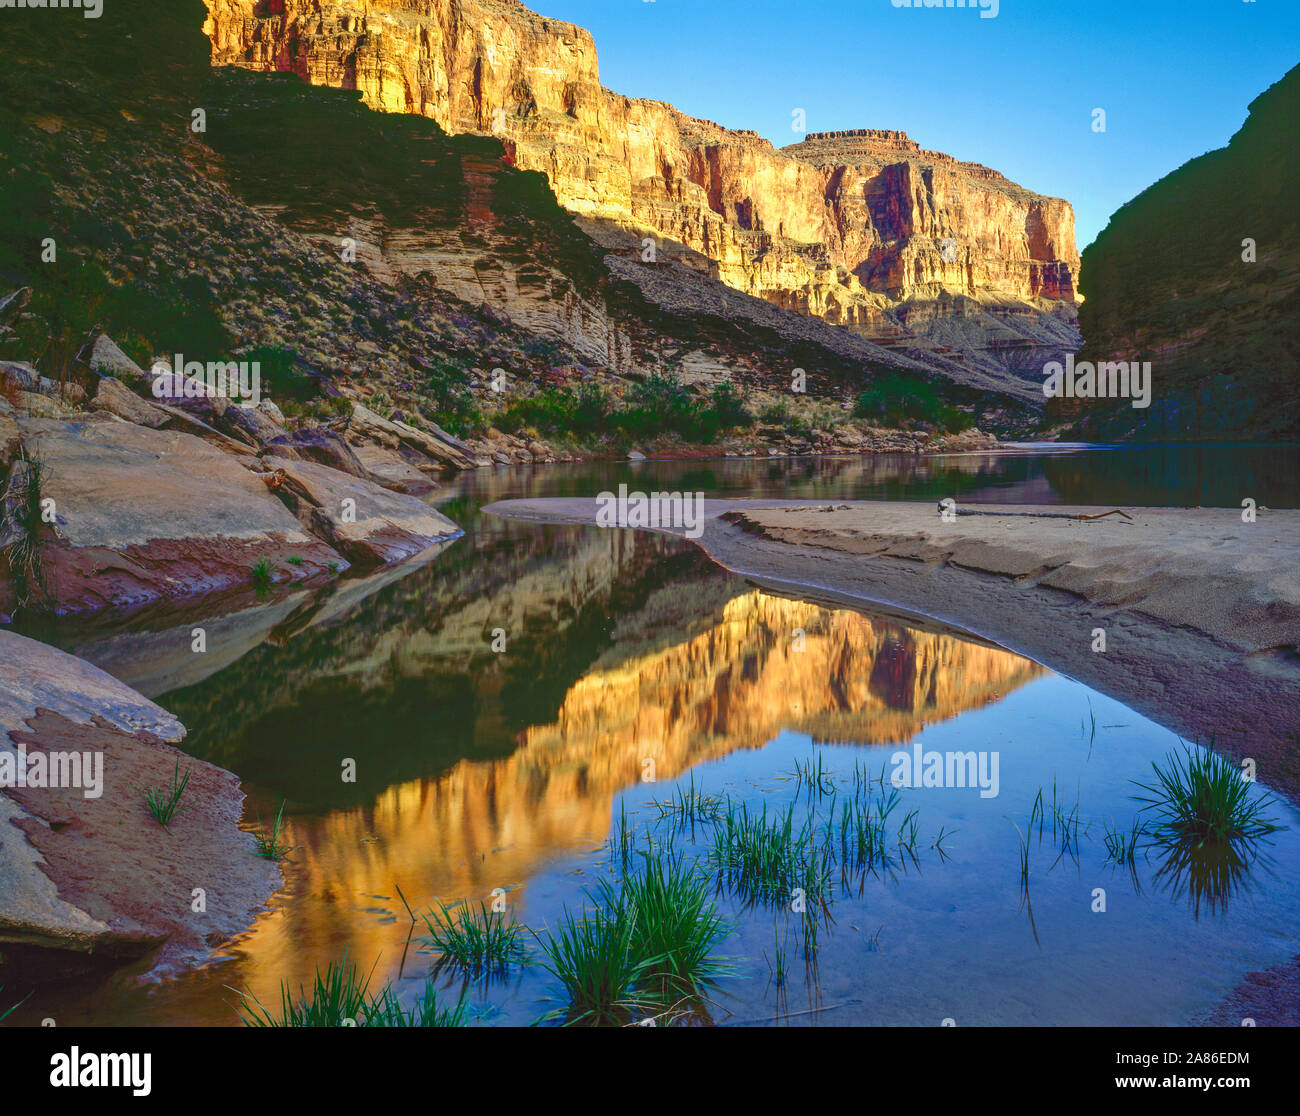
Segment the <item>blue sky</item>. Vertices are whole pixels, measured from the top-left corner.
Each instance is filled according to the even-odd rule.
[[[603,84],[620,93],[668,101],[691,115],[758,132],[780,147],[800,139],[791,129],[793,109],[804,108],[809,132],[866,127],[903,130],[924,147],[990,166],[1033,191],[1067,198],[1075,206],[1079,249],[1092,240],[1119,206],[1188,159],[1225,144],[1243,121],[1250,101],[1300,61],[1300,0],[999,0],[995,19],[968,9],[898,9],[881,0],[525,0],[535,11],[588,28],[596,38]],[[1092,131],[1093,109],[1106,109],[1106,133]]]

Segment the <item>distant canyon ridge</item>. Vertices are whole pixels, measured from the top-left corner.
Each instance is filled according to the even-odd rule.
[[[848,329],[879,345],[912,353],[927,349],[940,361],[1000,380],[1028,400],[1046,362],[1078,348],[1076,291],[1079,263],[1069,202],[1032,193],[985,167],[923,149],[902,132],[870,129],[812,134],[780,151],[757,134],[691,118],[666,103],[620,96],[600,84],[595,44],[589,31],[536,14],[513,0],[206,0],[213,64],[294,73],[314,84],[357,90],[371,109],[424,115],[449,132],[497,135],[518,168],[544,172],[557,198],[612,257],[641,261],[646,237],[654,241],[657,262],[687,266],[736,290]]]

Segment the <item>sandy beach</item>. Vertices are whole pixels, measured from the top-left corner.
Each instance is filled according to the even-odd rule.
[[[980,511],[1022,514],[960,515],[947,522],[930,503],[707,500],[698,544],[719,564],[767,588],[843,604],[868,605],[939,621],[983,637],[1118,699],[1188,740],[1210,741],[1233,758],[1254,758],[1259,779],[1300,801],[1300,511],[1260,511],[1256,522],[1244,523],[1237,508],[1124,508],[1127,515],[1082,521],[1061,515],[1094,515],[1109,508],[980,506]],[[484,509],[507,518],[540,522],[595,524],[595,499],[503,500]],[[1098,630],[1105,632],[1105,650],[1099,650]],[[684,537],[681,529],[659,528]]]

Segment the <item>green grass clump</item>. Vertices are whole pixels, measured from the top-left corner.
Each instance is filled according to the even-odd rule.
[[[46,468],[42,460],[23,449],[11,468],[5,491],[0,496],[0,504],[15,520],[12,541],[6,546],[3,557],[14,585],[16,605],[23,609],[33,606],[47,594],[42,552],[38,533],[42,522],[42,507]]]
[[[675,859],[645,855],[642,871],[625,877],[618,888],[603,880],[597,891],[605,909],[625,912],[632,924],[630,947],[633,956],[647,963],[638,983],[638,993],[651,1001],[668,1007],[681,1000],[697,1001],[705,995],[707,988],[731,970],[728,961],[712,957],[715,946],[730,933],[730,927],[720,918],[709,898],[710,882],[706,876]]]
[[[403,1009],[391,986],[387,986],[370,1003],[365,1012],[365,1026],[374,1027],[445,1028],[465,1026],[467,1003],[463,995],[453,1008],[440,1004],[432,981],[428,981],[422,998],[410,1009]]]
[[[467,907],[458,915],[445,905],[422,916],[430,932],[427,942],[440,953],[437,966],[450,965],[471,976],[502,971],[524,958],[523,934],[524,928],[504,912],[493,911],[480,902],[478,911]]]
[[[271,860],[280,860],[290,851],[284,834],[287,827],[284,821],[284,801],[280,800],[269,831],[264,827],[259,819],[258,827],[252,834],[258,846],[259,854]]]
[[[298,998],[294,997],[287,983],[281,983],[281,1007],[276,1015],[251,994],[240,992],[241,1002],[236,1006],[244,1024],[256,1027],[335,1027],[345,1025],[346,1020],[358,1023],[363,1019],[370,1001],[368,993],[372,973],[363,978],[354,962],[348,961],[346,954],[341,962],[330,962],[323,975],[317,968],[310,994],[300,984]]]
[[[1239,769],[1212,749],[1193,750],[1185,748],[1182,754],[1170,752],[1162,763],[1153,762],[1154,783],[1136,783],[1147,794],[1133,796],[1159,819],[1152,832],[1156,838],[1190,843],[1196,847],[1262,837],[1281,828],[1263,814],[1273,801],[1269,795],[1254,795]]]
[[[795,889],[803,889],[807,904],[820,903],[829,884],[831,865],[827,852],[817,847],[813,820],[809,817],[795,830],[793,805],[769,817],[766,803],[760,813],[751,812],[743,802],[738,809],[728,801],[727,811],[719,818],[713,833],[712,858],[721,880],[745,900],[778,903],[788,902]]]
[[[688,789],[684,791],[680,788],[676,789],[672,798],[661,801],[657,800],[649,804],[658,811],[658,820],[675,819],[683,828],[716,821],[720,816],[725,800],[724,795],[706,794],[696,790],[692,772]]]
[[[260,589],[268,588],[271,584],[273,567],[269,560],[261,556],[254,564],[250,571],[250,579],[254,585]]]
[[[177,813],[186,807],[181,805],[181,799],[189,782],[190,774],[188,770],[182,777],[179,772],[179,763],[177,759],[170,785],[162,788],[149,788],[138,792],[144,795],[149,813],[159,824],[165,827],[170,825]]]
[[[1135,819],[1128,834],[1108,823],[1104,822],[1104,839],[1108,860],[1117,865],[1135,867],[1137,854],[1142,845],[1142,838],[1145,832],[1145,823],[1140,819]]]
[[[889,797],[881,796],[873,813],[871,801],[862,802],[857,796],[841,804],[839,823],[840,859],[846,870],[857,868],[873,872],[878,863],[887,865],[890,859],[890,846],[885,825],[899,794],[895,789]]]
[[[709,898],[711,883],[707,875],[673,858],[642,853],[643,866],[614,885],[606,880],[587,896],[596,905],[577,916],[566,910],[556,928],[540,941],[546,959],[542,966],[560,981],[565,1004],[548,1016],[571,1025],[627,1025],[637,1013],[651,1012],[675,1017],[702,1010],[708,988],[730,970],[730,962],[713,956],[714,948],[729,932]]]
[[[377,1027],[452,1027],[464,1025],[466,1009],[464,997],[453,1008],[440,1005],[431,982],[426,983],[425,994],[411,1009],[403,1008],[390,982],[372,996],[369,989],[373,971],[363,977],[356,965],[345,956],[341,962],[330,962],[323,974],[317,969],[310,993],[300,985],[296,998],[287,983],[281,983],[281,1002],[278,1012],[269,1009],[250,993],[236,991],[240,999],[236,1009],[245,1025],[252,1027],[292,1027],[311,1028],[355,1025]]]
[[[806,793],[810,800],[819,799],[824,796],[833,796],[836,792],[836,784],[828,771],[824,768],[822,755],[818,753],[815,767],[811,759],[804,762],[796,760],[794,774],[797,780],[796,799],[802,791]]]
[[[567,910],[542,945],[546,958],[543,965],[561,984],[567,1006],[550,1014],[550,1018],[562,1018],[569,1025],[624,1025],[642,1002],[634,990],[658,958],[634,956],[632,946],[635,929],[635,913],[626,906],[617,905],[609,910],[597,909],[577,917]]]

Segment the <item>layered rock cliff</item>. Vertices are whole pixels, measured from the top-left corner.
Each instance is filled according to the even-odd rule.
[[[656,240],[659,256],[693,267],[737,290],[853,330],[888,345],[919,345],[942,354],[955,350],[975,367],[1037,379],[1046,355],[1074,345],[1074,283],[1078,265],[1070,204],[1026,191],[990,169],[922,149],[900,132],[874,131],[816,134],[780,151],[757,135],[689,117],[666,103],[623,97],[601,86],[593,37],[581,28],[537,15],[512,0],[207,0],[213,64],[296,73],[312,83],[358,90],[370,108],[428,116],[449,131],[496,134],[519,167],[544,171],[557,197],[610,252],[640,259],[645,236]]]
[[[1054,400],[1047,413],[1073,420],[1081,437],[1238,441],[1300,438],[1300,216],[1293,193],[1300,174],[1300,65],[1251,102],[1248,118],[1226,147],[1191,160],[1122,207],[1082,257],[1080,326],[1086,342],[1079,361],[1151,361],[1151,403],[1147,409],[1133,409],[1130,400]]]
[[[632,253],[618,256],[595,242],[557,201],[542,172],[514,168],[497,136],[449,134],[424,115],[371,112],[355,92],[308,84],[292,73],[211,66],[201,0],[158,6],[143,0],[116,0],[97,21],[20,21],[0,39],[0,294],[30,287],[28,308],[13,321],[14,298],[0,308],[0,357],[26,361],[57,382],[88,335],[104,329],[141,368],[160,353],[207,358],[261,353],[264,395],[318,417],[335,413],[317,396],[343,394],[463,433],[475,407],[496,411],[505,401],[486,386],[495,367],[508,371],[511,391],[523,394],[538,384],[597,382],[621,398],[633,381],[655,371],[676,373],[700,396],[722,378],[749,389],[788,391],[792,367],[808,369],[808,395],[846,407],[874,376],[887,372],[927,382],[946,404],[977,412],[982,429],[1021,431],[1042,406],[1037,386],[915,338],[883,343],[740,291],[685,265],[641,263],[640,239],[604,222]],[[58,242],[59,269],[40,262],[46,237]],[[206,131],[192,131],[194,106],[204,107]]]

